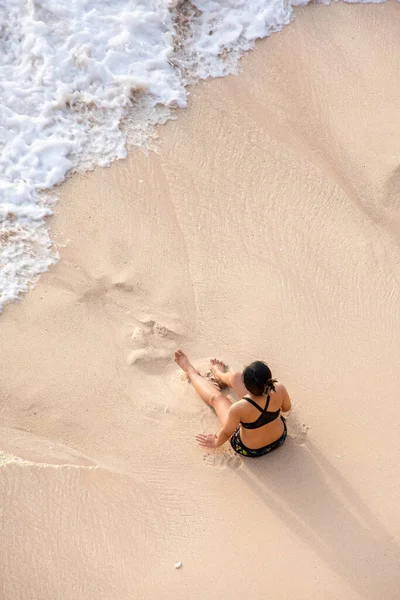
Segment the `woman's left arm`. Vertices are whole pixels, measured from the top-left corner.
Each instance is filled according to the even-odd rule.
[[[238,407],[233,404],[229,410],[227,420],[223,427],[215,434],[200,434],[195,437],[197,441],[202,447],[216,448],[224,444],[232,435],[236,429],[240,422],[240,417],[238,413]]]

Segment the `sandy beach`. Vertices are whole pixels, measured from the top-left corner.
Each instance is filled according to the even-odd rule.
[[[400,521],[398,515],[400,468],[400,417],[396,407],[400,386],[400,135],[399,50],[400,4],[391,1],[383,5],[313,4],[297,10],[294,22],[263,41],[242,58],[240,75],[202,82],[191,89],[188,109],[158,129],[158,152],[130,149],[128,158],[106,168],[72,176],[59,187],[59,201],[48,224],[61,259],[18,304],[9,304],[1,316],[1,413],[0,478],[2,551],[0,559],[1,598],[5,600],[181,600],[192,599],[397,600],[400,587]],[[207,370],[210,357],[217,356],[239,370],[254,359],[265,360],[290,392],[294,407],[288,419],[289,439],[281,449],[258,460],[240,458],[227,445],[215,451],[204,451],[195,444],[195,434],[218,429],[216,417],[184,379],[171,357],[182,346],[200,370]]]

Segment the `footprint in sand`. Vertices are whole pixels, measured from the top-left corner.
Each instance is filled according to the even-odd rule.
[[[300,423],[293,420],[290,425],[290,428],[288,428],[288,435],[296,444],[304,446],[306,444],[308,432],[311,428],[303,423]]]
[[[220,451],[216,451],[208,452],[204,455],[203,460],[206,464],[212,467],[220,469],[225,469],[229,468],[234,470],[241,468],[243,464],[242,459],[237,455],[229,448]]]
[[[124,278],[123,274],[111,277],[105,274],[95,277],[91,276],[85,272],[87,281],[83,284],[84,288],[79,295],[78,300],[80,302],[88,302],[100,299],[104,302],[106,301],[111,304],[121,304],[121,308],[125,308],[121,295],[118,292],[125,292],[129,293],[136,291],[138,287],[138,283],[130,283]],[[117,292],[116,296],[113,292]]]
[[[154,320],[149,319],[145,321],[139,321],[139,323],[133,330],[130,336],[128,343],[131,349],[127,357],[127,361],[130,366],[140,361],[149,361],[170,359],[172,352],[176,348],[178,335],[170,329]]]

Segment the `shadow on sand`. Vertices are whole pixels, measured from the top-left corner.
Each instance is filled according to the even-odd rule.
[[[372,513],[365,502],[352,488],[349,483],[313,443],[308,440],[306,445],[300,445],[289,437],[283,447],[267,456],[256,459],[247,459],[237,474],[285,524],[365,600],[394,600],[400,597],[400,552],[396,541]]]

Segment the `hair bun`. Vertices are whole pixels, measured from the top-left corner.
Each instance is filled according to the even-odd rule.
[[[275,385],[277,382],[277,380],[272,378],[270,378],[266,381],[265,385],[264,392],[265,393],[270,390],[274,391],[274,392],[276,391],[275,386]]]

